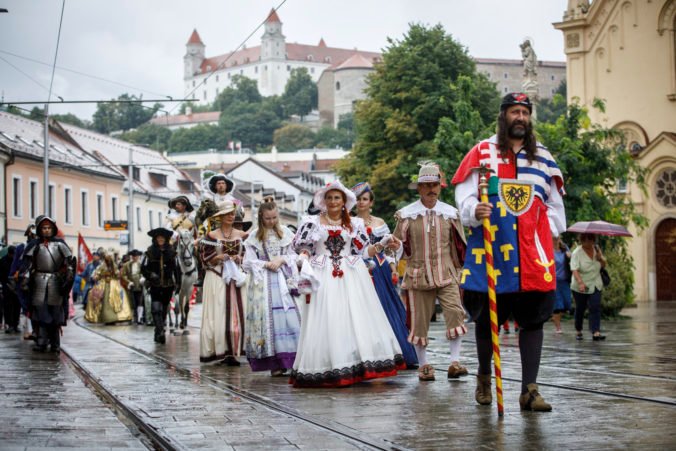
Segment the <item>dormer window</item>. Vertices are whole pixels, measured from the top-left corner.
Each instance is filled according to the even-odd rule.
[[[307,54],[307,60],[310,61],[314,61],[314,59],[313,55],[309,54],[308,56]]]
[[[331,63],[331,58],[330,56],[326,56],[324,59],[324,62],[327,63]]]

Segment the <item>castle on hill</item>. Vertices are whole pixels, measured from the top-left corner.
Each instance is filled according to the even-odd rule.
[[[184,57],[184,91],[202,105],[212,103],[223,89],[231,85],[233,75],[242,75],[257,81],[259,92],[264,96],[278,95],[282,94],[293,69],[306,68],[313,81],[318,82],[320,120],[323,124],[336,125],[341,115],[351,112],[354,101],[365,98],[363,90],[366,85],[366,76],[381,59],[382,55],[378,52],[329,47],[322,37],[317,45],[287,43],[282,30],[282,23],[274,8],[267,17],[260,45],[212,57],[207,57],[204,44],[197,31],[193,31],[186,45],[186,53]],[[478,70],[487,74],[490,79],[495,82],[500,93],[521,90],[522,74],[522,60],[475,58]],[[565,77],[566,69],[565,62],[540,62],[538,66],[540,93],[541,99],[550,97]]]

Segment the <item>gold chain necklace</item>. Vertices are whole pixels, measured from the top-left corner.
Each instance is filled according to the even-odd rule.
[[[233,233],[234,229],[234,227],[230,229],[230,233],[226,236],[225,232],[224,234],[222,227],[221,230],[221,234],[223,235],[223,239],[227,241],[228,239],[229,241]]]

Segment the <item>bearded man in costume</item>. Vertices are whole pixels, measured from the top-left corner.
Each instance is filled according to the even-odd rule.
[[[473,147],[464,158],[452,180],[456,187],[455,196],[463,224],[470,227],[467,253],[461,283],[464,293],[464,305],[476,324],[476,342],[479,364],[475,397],[479,404],[490,405],[492,401],[491,388],[491,360],[493,353],[489,315],[488,290],[482,221],[486,218],[490,218],[496,284],[498,324],[502,324],[512,313],[519,326],[519,347],[522,369],[522,384],[519,402],[522,410],[548,411],[552,408],[539,393],[536,381],[539,369],[543,339],[543,325],[551,316],[554,304],[556,283],[552,237],[556,237],[567,228],[562,198],[564,177],[549,151],[536,141],[531,123],[532,103],[524,93],[509,93],[501,101],[497,134]],[[493,172],[489,180],[488,192],[489,202],[480,202],[478,167],[486,166]]]

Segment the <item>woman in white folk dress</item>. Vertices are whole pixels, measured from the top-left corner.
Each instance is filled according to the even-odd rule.
[[[363,258],[375,256],[376,246],[371,245],[361,218],[350,218],[349,211],[356,203],[355,195],[337,180],[318,191],[314,197],[314,205],[323,212],[319,215],[304,218],[294,239],[295,248],[303,265],[309,265],[319,286],[304,301],[301,325],[301,335],[290,381],[296,387],[343,387],[365,380],[397,375],[397,370],[406,368],[399,345],[381,305]],[[393,249],[399,245],[395,238],[387,244]],[[305,266],[300,274],[307,273]]]

